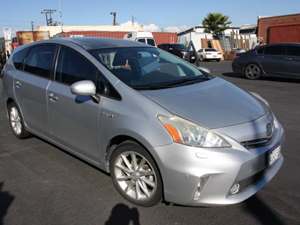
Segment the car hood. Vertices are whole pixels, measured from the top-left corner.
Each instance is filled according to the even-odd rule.
[[[242,90],[236,86],[220,78],[214,78],[210,80],[190,85],[172,88],[156,90],[147,90],[141,91],[142,94],[163,107],[171,113],[187,119],[207,128],[212,129],[231,126],[252,121],[262,117],[267,111],[266,107],[257,99],[248,93]]]

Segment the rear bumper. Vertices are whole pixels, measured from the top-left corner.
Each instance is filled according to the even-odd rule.
[[[222,55],[215,56],[207,55],[203,57],[205,58],[203,59],[210,60],[221,60],[222,59]]]
[[[160,159],[159,166],[163,180],[165,200],[171,202],[179,204],[195,206],[212,206],[227,205],[239,203],[245,200],[253,195],[263,187],[274,177],[281,167],[284,160],[281,154],[277,161],[269,167],[266,161],[267,157],[270,151],[282,144],[284,136],[281,126],[276,136],[269,145],[258,149],[243,150],[234,148],[218,150],[208,150],[176,144],[154,148]],[[235,194],[231,194],[230,190],[237,182],[240,186],[240,191]],[[201,193],[196,197],[196,192]]]

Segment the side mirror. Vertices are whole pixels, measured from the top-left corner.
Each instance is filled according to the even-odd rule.
[[[83,96],[92,96],[96,95],[96,88],[95,83],[89,80],[82,80],[84,81],[79,81],[72,84],[71,87],[71,92],[76,95]]]
[[[208,68],[202,67],[198,67],[199,70],[204,72],[208,74],[212,73],[211,72]]]

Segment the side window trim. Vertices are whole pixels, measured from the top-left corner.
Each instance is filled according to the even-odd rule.
[[[32,49],[32,47],[29,47],[26,54],[25,55],[25,56],[22,61],[22,66],[21,71],[24,71],[25,66],[25,62],[30,53]]]

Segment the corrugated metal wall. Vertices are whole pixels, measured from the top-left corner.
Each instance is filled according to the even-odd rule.
[[[300,14],[294,14],[292,15],[276,16],[272,17],[260,18],[258,21],[258,38],[260,38],[265,42],[267,43],[268,41],[268,34],[269,30],[271,27],[284,26],[296,25],[300,24]]]
[[[268,33],[268,43],[273,43],[292,42],[299,42],[300,44],[300,24],[296,25],[282,26],[278,26],[270,27]]]
[[[123,32],[117,31],[113,32],[109,31],[72,31],[70,32],[66,32],[59,34],[59,36],[68,37],[80,36],[95,37],[113,38],[118,39],[123,39],[124,35],[128,33],[127,32]],[[177,33],[165,32],[152,32],[154,38],[157,44],[166,43],[177,43]]]

